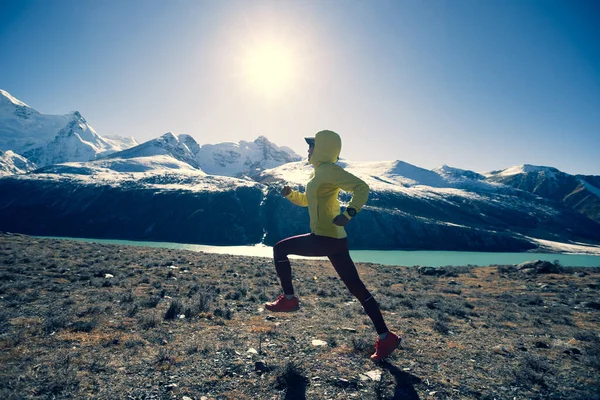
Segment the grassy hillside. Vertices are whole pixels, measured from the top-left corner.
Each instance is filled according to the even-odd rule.
[[[327,261],[293,261],[296,288],[301,298],[301,311],[288,314],[271,314],[263,310],[262,303],[280,293],[272,260],[161,249],[95,244],[34,238],[22,235],[0,234],[0,399],[41,398],[156,399],[472,399],[594,399],[600,397],[600,305],[598,301],[599,269],[571,269],[545,274],[517,270],[513,266],[447,267],[438,270],[358,264],[362,278],[380,303],[389,326],[404,336],[403,345],[385,363],[370,362],[375,333],[360,304],[353,300]]]

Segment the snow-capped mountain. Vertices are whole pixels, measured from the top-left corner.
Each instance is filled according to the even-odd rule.
[[[253,142],[242,141],[235,143],[208,144],[200,146],[192,136],[184,134],[177,135],[169,132],[156,139],[151,140],[129,149],[107,156],[106,160],[117,159],[145,158],[159,155],[171,157],[192,167],[211,175],[238,177],[255,175],[266,169],[275,167],[283,164],[302,159],[293,150],[275,145],[262,135]]]
[[[313,168],[304,161],[290,162],[262,172],[255,179],[207,175],[197,168],[201,146],[188,135],[167,134],[155,140],[92,162],[69,163],[44,167],[26,175],[16,175],[0,179],[0,229],[33,234],[123,238],[221,244],[247,244],[259,241],[270,245],[284,237],[305,232],[308,226],[306,210],[292,205],[278,193],[284,183],[302,188],[309,178]],[[482,175],[445,166],[431,172],[399,161],[368,163],[343,160],[344,167],[367,182],[371,189],[368,204],[348,228],[352,248],[387,249],[423,249],[487,251],[524,251],[543,247],[552,242],[600,244],[600,223],[560,203],[499,182],[490,182]],[[591,186],[598,177],[585,177]],[[349,195],[343,192],[341,201],[348,201]],[[227,144],[228,149],[240,147]]]
[[[25,157],[40,167],[63,162],[93,160],[99,156],[122,150],[127,142],[122,140],[114,139],[107,140],[96,133],[79,112],[74,112],[61,116],[42,114],[26,104],[12,96],[4,90],[0,90],[0,150],[10,150]]]
[[[500,183],[561,203],[567,207],[572,208],[594,220],[600,223],[600,178],[596,176],[570,175],[552,167],[538,166],[525,164],[498,171],[493,171],[485,174],[487,181]]]
[[[280,147],[271,142],[265,136],[261,136],[252,142],[244,141],[237,143],[228,142],[216,144],[205,144],[198,150],[197,157],[200,168],[204,171],[209,174],[232,176],[255,176],[264,170],[276,167],[287,163],[301,160],[302,158],[291,149],[286,147]]]
[[[486,182],[484,176],[475,172],[444,166],[431,170],[421,168],[402,161],[361,162],[345,160],[340,160],[338,164],[362,179],[373,189],[379,191],[403,191],[407,188],[424,187],[445,189],[461,189],[474,191],[481,190],[485,191],[507,189],[504,185],[492,182]],[[284,181],[296,185],[304,185],[313,168],[305,161],[286,164],[276,168],[266,170],[258,176],[257,180],[264,182]]]
[[[183,134],[177,135],[169,132],[157,138],[150,140],[134,147],[104,157],[108,160],[112,160],[116,159],[123,160],[145,158],[149,158],[157,156],[170,157],[174,159],[187,164],[192,168],[199,169],[196,157],[199,147],[197,143],[191,136]]]
[[[21,174],[26,173],[33,170],[37,168],[36,165],[27,159],[13,152],[13,151],[8,150],[6,151],[0,151],[0,176],[7,175],[17,174]]]
[[[133,138],[100,137],[78,112],[62,116],[43,115],[4,91],[0,91],[0,175],[9,175],[0,178],[0,230],[46,235],[102,237],[224,244],[274,243],[284,237],[306,232],[308,221],[306,210],[292,205],[278,193],[283,183],[303,188],[314,169],[291,149],[277,146],[262,136],[251,142],[209,144],[201,145],[190,135],[168,133],[139,145]],[[543,248],[550,242],[587,243],[600,253],[600,176],[568,175],[554,168],[523,165],[483,174],[444,165],[431,171],[400,161],[361,162],[342,160],[338,164],[365,181],[371,188],[368,204],[348,228],[352,248],[520,251]],[[341,202],[348,201],[350,194],[342,193]]]

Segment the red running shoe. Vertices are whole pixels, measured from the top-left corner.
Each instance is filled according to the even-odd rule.
[[[390,331],[388,333],[386,338],[382,340],[378,338],[375,344],[376,351],[372,356],[371,354],[371,359],[375,361],[379,361],[385,358],[391,354],[400,344],[402,339],[397,336],[397,335]]]
[[[265,308],[270,311],[275,312],[291,312],[295,311],[299,309],[299,300],[295,295],[293,299],[289,300],[283,295],[279,295],[275,301],[270,303],[265,303]]]

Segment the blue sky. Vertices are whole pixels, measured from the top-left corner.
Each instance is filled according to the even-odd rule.
[[[0,87],[44,114],[63,114],[78,109],[100,135],[134,136],[140,142],[157,137],[168,131],[192,134],[201,144],[228,141],[251,140],[262,134],[277,144],[290,146],[303,156],[307,152],[302,138],[322,129],[336,130],[343,138],[342,157],[354,160],[401,160],[429,169],[443,164],[482,172],[525,163],[558,167],[565,172],[600,175],[600,3],[596,1],[457,0],[325,1],[189,1],[0,0]]]

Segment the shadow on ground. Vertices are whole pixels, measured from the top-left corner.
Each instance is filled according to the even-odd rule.
[[[395,378],[396,384],[394,395],[390,400],[419,400],[419,396],[414,387],[415,384],[419,384],[422,380],[415,376],[401,370],[387,361],[380,362],[380,365],[383,369],[387,370]]]
[[[285,368],[281,374],[277,377],[277,388],[281,390],[285,388],[286,392],[284,400],[306,400],[306,390],[309,381],[302,369],[291,363],[285,367]]]

